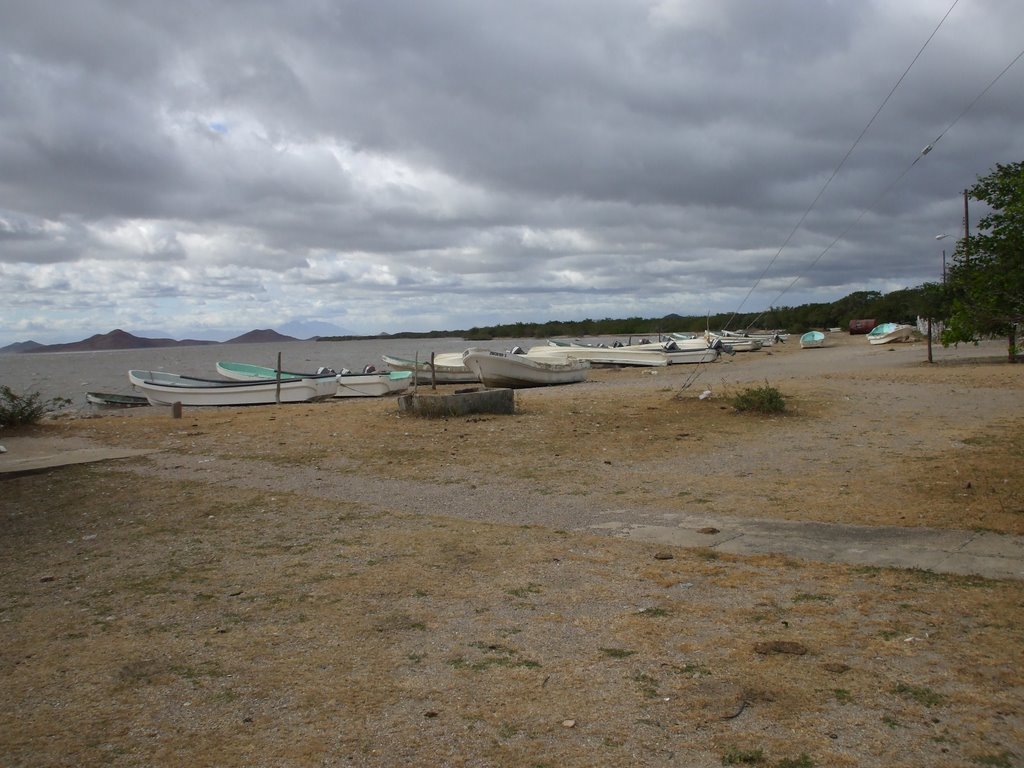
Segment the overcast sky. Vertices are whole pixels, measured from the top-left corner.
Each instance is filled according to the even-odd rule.
[[[258,327],[361,333],[464,328],[510,322],[744,311],[833,300],[860,289],[886,292],[941,279],[942,252],[963,229],[963,190],[1000,163],[1024,161],[1024,59],[999,76],[1024,49],[1024,3],[1019,0],[455,0],[138,2],[0,0],[0,345],[30,339],[45,343],[74,340],[118,327],[145,335],[220,339]]]

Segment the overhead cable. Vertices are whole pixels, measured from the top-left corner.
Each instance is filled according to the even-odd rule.
[[[866,214],[873,207],[892,190],[923,157],[931,152],[938,141],[977,104],[977,103],[1024,55],[1023,49],[967,106],[932,142],[919,152],[915,158],[900,175],[885,188],[874,200],[871,204],[863,209],[858,217],[818,255],[804,271],[798,276],[770,302],[771,307],[808,271],[818,263],[838,241],[842,239],[853,227],[857,225]]]
[[[726,324],[728,328],[754,291],[795,235],[841,169],[912,68],[960,0],[954,0],[952,4],[908,65],[845,154],[777,251],[747,293]]]

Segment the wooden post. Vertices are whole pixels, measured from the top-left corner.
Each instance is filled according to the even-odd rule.
[[[431,352],[430,364],[431,374],[431,386],[432,390],[436,391],[436,380],[435,357],[435,352]]]
[[[277,358],[276,375],[276,383],[275,398],[276,404],[281,404],[281,379],[282,357],[281,352],[278,352]]]
[[[177,401],[172,404],[172,418],[177,419],[182,418],[182,403],[179,401]]]
[[[932,318],[930,315],[927,319],[927,334],[928,338],[927,343],[927,360],[930,364],[933,362],[932,341]]]

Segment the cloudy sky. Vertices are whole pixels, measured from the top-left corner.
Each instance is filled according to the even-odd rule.
[[[145,335],[219,339],[255,328],[363,333],[462,328],[508,322],[746,311],[836,299],[856,290],[894,290],[940,279],[943,246],[935,234],[962,232],[963,190],[998,164],[1024,160],[1024,58],[1009,67],[1024,49],[1024,4],[1019,0],[438,0],[156,1],[0,0],[0,343],[73,341],[118,327]]]

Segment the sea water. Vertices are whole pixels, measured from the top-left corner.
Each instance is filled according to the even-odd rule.
[[[283,371],[315,372],[320,366],[360,373],[368,364],[384,370],[381,354],[410,359],[429,360],[431,353],[460,352],[471,346],[503,351],[517,345],[527,348],[545,342],[534,339],[504,339],[487,342],[471,342],[458,338],[431,338],[427,339],[375,339],[340,341],[300,341],[261,343],[225,343],[145,349],[75,352],[43,352],[12,354],[0,354],[0,383],[23,395],[37,392],[46,400],[58,397],[70,399],[75,408],[86,408],[85,392],[134,394],[127,375],[130,369],[162,371],[219,380],[215,365],[219,361],[239,362],[271,367],[278,365],[278,354]]]

